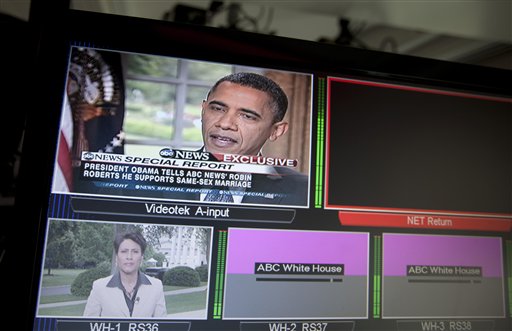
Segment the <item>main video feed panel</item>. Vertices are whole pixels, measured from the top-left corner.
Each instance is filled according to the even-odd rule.
[[[512,192],[509,187],[512,180],[512,152],[512,99],[473,94],[456,91],[351,79],[330,77],[328,81],[328,103],[325,207],[331,209],[380,212],[406,212],[441,213],[455,215],[504,217],[510,219],[512,214]]]
[[[190,202],[231,203],[239,205],[309,207],[309,186],[311,99],[311,75],[274,70],[151,55],[108,51],[100,49],[72,47],[62,113],[61,130],[52,193],[59,193],[91,196],[147,198]]]

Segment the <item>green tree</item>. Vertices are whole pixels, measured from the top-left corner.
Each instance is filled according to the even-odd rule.
[[[112,240],[114,233],[114,225],[109,223],[104,223],[80,222],[78,227],[77,236],[77,243],[75,251],[76,266],[82,268],[89,268],[97,266],[100,263],[106,261],[110,261],[113,249]]]
[[[178,59],[166,57],[148,55],[138,54],[125,54],[125,62],[127,75],[151,76],[154,77],[176,77],[177,75]]]
[[[165,254],[161,253],[154,253],[151,257],[157,260],[157,266],[161,267],[162,265],[163,267],[163,263],[165,260],[166,259]]]
[[[71,266],[74,260],[73,249],[75,242],[75,238],[74,233],[77,225],[72,222],[53,220],[48,229],[48,234],[44,266],[48,271],[48,275],[51,275],[52,269],[64,266]]]

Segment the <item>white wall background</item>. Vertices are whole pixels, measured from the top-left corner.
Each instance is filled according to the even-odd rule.
[[[361,22],[390,25],[395,27],[470,38],[507,42],[512,42],[512,0],[447,0],[443,1],[401,0],[338,1],[334,0],[301,1],[285,0],[244,0],[238,1],[249,14],[256,14],[263,10],[274,9],[272,24],[271,28],[280,35],[306,39],[316,39],[322,36],[336,36],[338,29],[337,19],[342,16]],[[72,8],[157,19],[161,19],[164,12],[172,8],[178,3],[206,9],[212,1],[206,0],[164,1],[156,0],[75,0],[71,2]],[[28,21],[30,0],[0,0],[0,11]],[[225,6],[235,1],[224,1]],[[220,17],[215,22],[219,22]]]

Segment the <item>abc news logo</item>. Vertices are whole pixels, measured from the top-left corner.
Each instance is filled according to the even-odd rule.
[[[159,153],[160,157],[167,158],[182,159],[189,160],[212,161],[217,161],[217,159],[213,157],[210,153],[206,152],[192,151],[180,150],[168,148],[162,148]]]

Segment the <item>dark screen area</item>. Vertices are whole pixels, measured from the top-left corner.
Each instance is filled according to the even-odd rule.
[[[333,79],[330,83],[329,104],[329,187],[327,205],[459,211],[464,212],[510,213],[512,197],[510,188],[512,163],[512,103],[508,100],[486,98],[482,96],[455,94],[432,90],[413,89],[346,82]]]

